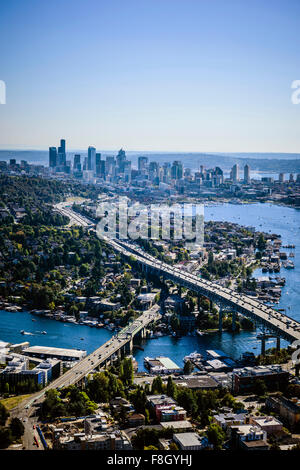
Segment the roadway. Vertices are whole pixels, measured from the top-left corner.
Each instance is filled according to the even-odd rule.
[[[211,281],[206,280],[181,268],[175,267],[158,260],[144,251],[133,242],[107,238],[104,240],[117,251],[128,257],[134,255],[137,261],[161,275],[163,275],[176,283],[211,299],[219,305],[228,307],[246,316],[263,324],[264,326],[285,339],[292,342],[296,340],[300,340],[300,323],[288,316],[268,306],[249,296],[239,293],[232,289],[221,286]],[[64,207],[66,214],[80,225],[94,227],[95,221],[79,214],[74,213],[72,209]]]
[[[112,240],[106,239],[106,241],[118,251],[128,257],[133,255],[137,261],[160,274],[172,280],[176,283],[208,297],[220,305],[225,305],[246,316],[257,320],[289,341],[300,340],[300,323],[269,306],[265,305],[254,298],[237,292],[232,289],[221,286],[213,282],[200,278],[196,275],[177,267],[172,266],[158,260],[141,249],[133,242],[126,242],[122,240]]]
[[[17,407],[20,412],[21,409],[29,410],[33,404],[37,404],[41,402],[46,392],[51,389],[60,389],[79,382],[90,373],[94,371],[98,367],[104,364],[115,354],[121,349],[127,345],[140,330],[147,327],[152,322],[157,320],[161,317],[159,305],[154,305],[152,308],[144,312],[136,319],[117,334],[90,354],[79,361],[70,369],[62,375],[47,385],[43,390],[32,395],[32,396],[25,400]],[[24,417],[28,416],[26,413]]]

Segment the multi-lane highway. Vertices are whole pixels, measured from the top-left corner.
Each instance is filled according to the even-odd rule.
[[[207,297],[215,302],[222,307],[227,307],[260,323],[275,334],[289,341],[300,340],[300,323],[293,319],[269,306],[265,305],[254,298],[237,292],[235,290],[221,286],[213,282],[200,278],[196,275],[187,271],[182,268],[174,267],[162,262],[151,256],[140,248],[133,242],[107,238],[106,242],[110,245],[117,251],[128,257],[134,255],[135,259],[141,264],[156,273],[172,280],[176,283]],[[95,221],[76,213],[69,207],[64,207],[65,215],[76,220],[77,224],[85,226],[95,226]]]
[[[265,305],[254,298],[243,294],[238,293],[232,289],[221,286],[213,282],[200,278],[196,275],[186,271],[182,268],[174,267],[162,262],[151,256],[140,248],[134,243],[121,240],[111,240],[107,239],[106,241],[119,252],[126,256],[134,256],[137,261],[152,270],[163,276],[172,280],[176,283],[192,290],[209,298],[222,306],[228,307],[263,324],[272,331],[282,337],[289,341],[300,340],[300,323],[282,313],[277,311],[269,306]]]
[[[135,335],[139,333],[141,330],[146,329],[149,324],[157,320],[161,317],[159,305],[154,305],[152,308],[144,312],[136,319],[117,334],[89,355],[82,359],[69,370],[48,385],[40,392],[33,395],[27,400],[22,402],[21,408],[29,409],[33,403],[38,403],[43,398],[46,391],[54,388],[58,389],[78,383],[86,376],[98,367],[104,365],[116,354],[124,348],[130,347],[130,345]]]

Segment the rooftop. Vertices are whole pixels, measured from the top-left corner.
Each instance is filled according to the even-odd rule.
[[[189,446],[197,446],[201,445],[201,440],[200,436],[196,433],[192,432],[188,432],[186,433],[174,434],[173,438],[177,440],[181,445],[186,447]]]
[[[27,348],[22,352],[29,354],[35,354],[33,353],[40,354],[56,356],[71,356],[80,359],[86,355],[86,351],[83,350],[69,349],[58,348],[46,346],[32,346]]]

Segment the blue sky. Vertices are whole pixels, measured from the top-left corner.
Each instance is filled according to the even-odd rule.
[[[57,144],[61,137],[66,137],[68,148],[78,149],[93,145],[100,149],[157,150],[165,151],[234,152],[300,152],[300,106],[291,104],[291,82],[300,78],[300,0],[50,0],[10,0],[0,5],[0,79],[5,81],[7,89],[7,104],[0,106],[0,148],[33,148],[40,149]]]

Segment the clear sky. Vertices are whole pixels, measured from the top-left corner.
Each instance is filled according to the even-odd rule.
[[[300,152],[300,106],[291,103],[291,82],[300,78],[300,0],[25,0],[1,0],[0,5],[0,80],[5,80],[7,91],[7,103],[0,106],[0,148],[29,148],[42,149],[57,144],[61,137],[66,138],[68,149],[83,149],[93,144],[99,149],[158,150],[164,151],[235,152]]]

